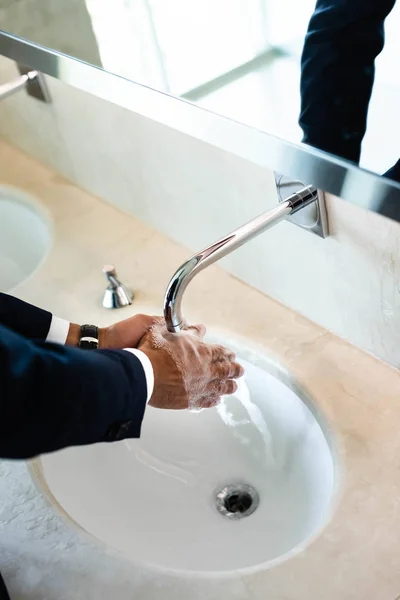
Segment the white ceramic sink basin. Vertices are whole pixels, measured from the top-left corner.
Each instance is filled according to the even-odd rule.
[[[14,188],[6,186],[0,186],[0,291],[8,291],[29,277],[41,263],[46,256],[51,246],[51,229],[48,221],[37,202],[24,193]]]
[[[141,439],[67,450],[42,457],[33,468],[34,476],[65,517],[99,540],[137,562],[151,564],[161,568],[189,572],[225,573],[259,569],[303,546],[328,521],[334,486],[334,463],[330,449],[320,425],[300,397],[270,373],[271,364],[258,356],[255,366],[248,352],[237,352],[244,366],[252,404],[246,408],[237,397],[227,398],[222,406],[197,413],[147,409]],[[217,510],[216,495],[225,485],[250,485],[259,494],[259,505],[253,513],[238,519],[225,516]],[[239,499],[221,500],[222,505],[237,511],[236,516],[248,506],[249,497],[243,494]],[[224,342],[236,351],[236,343]]]

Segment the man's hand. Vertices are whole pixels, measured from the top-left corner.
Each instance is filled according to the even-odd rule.
[[[139,314],[104,328],[99,328],[99,348],[117,349],[130,348],[136,348],[142,338],[148,331],[158,318],[145,315]],[[80,326],[71,322],[66,343],[69,345],[75,346],[79,345]]]
[[[237,383],[233,380],[243,376],[243,368],[236,362],[234,353],[221,346],[207,344],[202,341],[205,334],[205,326],[199,326],[189,327],[185,330],[178,333],[171,333],[167,331],[164,321],[159,319],[139,343],[138,348],[147,355],[151,362],[153,367],[155,382],[154,391],[149,403],[153,407],[169,409],[204,408],[214,406],[220,401],[221,396],[234,393],[237,389]]]
[[[140,341],[156,321],[157,317],[148,316],[148,315],[139,314],[104,328],[99,329],[99,348],[117,349],[128,348],[137,348]]]

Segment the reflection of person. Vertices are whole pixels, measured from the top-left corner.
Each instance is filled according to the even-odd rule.
[[[235,355],[224,347],[203,343],[205,328],[201,326],[190,327],[178,334],[168,333],[162,320],[144,315],[138,315],[104,329],[88,326],[80,327],[53,316],[49,313],[5,294],[0,294],[0,458],[25,458],[69,446],[113,441],[139,437],[146,402],[157,408],[182,409],[192,406],[207,407],[215,405],[222,395],[233,393],[237,388],[235,380],[243,374],[243,369],[235,360]],[[0,574],[0,600],[6,600],[8,596]]]
[[[309,24],[302,55],[301,92],[301,113],[299,122],[304,134],[303,142],[354,162],[359,163],[362,141],[366,128],[368,108],[374,80],[374,60],[384,47],[384,21],[394,6],[396,0],[317,0],[316,7]],[[400,160],[385,175],[400,182]]]

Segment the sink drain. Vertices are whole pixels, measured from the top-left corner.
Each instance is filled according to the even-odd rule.
[[[231,519],[240,519],[248,516],[255,511],[259,504],[259,496],[257,492],[252,486],[245,484],[234,484],[223,487],[216,495],[216,506],[218,511],[224,516]]]

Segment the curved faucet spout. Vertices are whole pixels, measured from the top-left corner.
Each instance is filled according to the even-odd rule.
[[[189,283],[199,272],[232,252],[247,242],[306,206],[317,200],[318,194],[315,188],[308,186],[273,208],[263,213],[234,231],[213,243],[187,260],[175,273],[169,283],[166,292],[164,302],[164,315],[168,330],[172,332],[178,332],[184,327],[184,319],[182,315],[182,303],[183,295]]]

